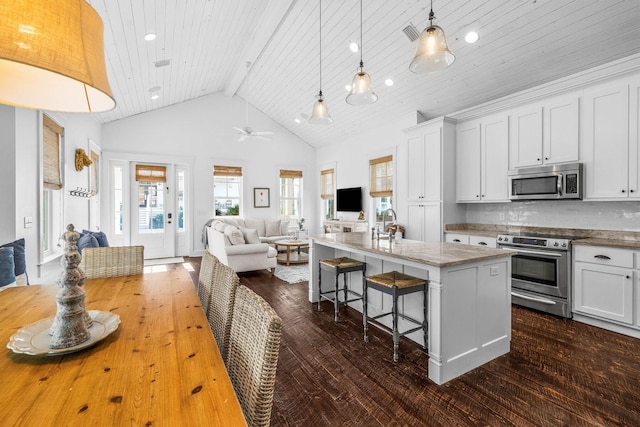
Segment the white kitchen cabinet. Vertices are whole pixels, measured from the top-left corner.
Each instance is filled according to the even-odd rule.
[[[492,248],[496,248],[497,246],[497,238],[493,237],[481,236],[470,235],[469,238],[469,244],[472,245],[485,247]]]
[[[639,158],[638,151],[638,94],[640,84],[636,81],[621,80],[596,86],[585,90],[583,99],[584,113],[581,122],[583,138],[583,153],[586,180],[585,199],[593,199],[640,200],[640,193],[638,173]]]
[[[441,204],[440,202],[430,203],[408,204],[408,225],[406,228],[406,232],[404,237],[408,239],[428,242],[433,241],[440,241],[442,237]]]
[[[445,236],[445,241],[448,242],[452,243],[469,244],[469,236],[464,234],[450,233],[446,233]]]
[[[510,113],[510,133],[509,144],[510,168],[517,168],[547,164],[570,162],[577,162],[579,158],[579,98],[577,93],[571,93],[519,108]]]
[[[426,241],[441,241],[443,237],[443,223],[457,223],[464,220],[464,207],[455,204],[455,144],[456,132],[455,122],[445,117],[441,117],[418,125],[404,131],[407,139],[407,160],[408,175],[405,235],[407,239]],[[398,214],[402,214],[401,208]]]
[[[632,251],[615,248],[592,246],[574,246],[574,288],[573,309],[574,313],[581,314],[611,321],[626,325],[632,325],[634,321],[634,277],[633,266],[634,255]]]
[[[456,192],[458,202],[508,202],[508,181],[507,177],[509,157],[508,152],[509,127],[507,114],[497,114],[459,124],[457,129]]]

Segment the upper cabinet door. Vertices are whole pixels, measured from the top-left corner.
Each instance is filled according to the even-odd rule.
[[[509,163],[511,168],[518,168],[542,164],[543,158],[543,132],[543,108],[539,105],[535,105],[517,109],[510,114],[511,133],[510,138],[510,161]]]
[[[583,154],[585,166],[586,184],[586,198],[595,199],[628,199],[629,189],[629,84],[625,82],[615,82],[601,85],[585,90],[584,95],[584,113],[582,122],[583,142]]]
[[[508,117],[506,114],[499,114],[482,119],[481,148],[481,156],[482,161],[480,167],[482,172],[481,177],[481,200],[489,202],[505,201],[509,201],[509,192],[507,175],[508,169],[508,140],[509,136]]]
[[[456,194],[458,202],[473,202],[480,201],[480,121],[470,121],[472,122],[459,123],[457,127],[456,148]]]
[[[576,162],[579,160],[579,101],[577,94],[569,94],[545,102],[543,109],[543,130],[544,134],[543,139],[543,163],[553,163]]]
[[[407,139],[408,159],[408,200],[413,201],[420,201],[424,200],[425,190],[424,192],[425,172],[425,167],[424,163],[425,155],[425,147],[422,135],[413,135]]]
[[[441,126],[437,126],[429,129],[424,135],[425,152],[424,163],[424,180],[425,178],[424,186],[425,190],[424,195],[424,199],[428,201],[438,201],[442,199],[442,189],[441,168],[442,156],[441,152],[442,142],[442,136],[443,130]]]

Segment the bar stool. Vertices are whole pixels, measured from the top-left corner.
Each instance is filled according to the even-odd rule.
[[[398,362],[398,346],[400,337],[422,329],[424,334],[424,344],[423,348],[427,349],[427,297],[427,281],[423,279],[413,277],[394,271],[365,277],[363,277],[363,313],[364,341],[368,343],[368,320],[375,320],[390,315],[392,316],[392,326],[391,330],[393,338],[393,345],[394,349],[393,358],[394,362]],[[398,314],[398,297],[404,295],[421,291],[423,292],[423,315],[424,321],[421,322],[403,314]],[[369,287],[392,296],[392,311],[371,317],[367,315],[367,291]],[[398,330],[398,316],[419,326],[401,333]],[[377,322],[374,322],[388,331],[389,328]]]
[[[339,304],[342,303],[344,304],[355,301],[362,300],[362,294],[356,292],[347,288],[346,273],[357,271],[362,271],[364,276],[366,268],[366,263],[346,257],[339,258],[319,260],[319,280],[318,282],[319,296],[317,307],[319,312],[321,309],[320,303],[323,299],[333,301],[335,314],[334,320],[338,323]],[[335,286],[333,290],[322,292],[322,279],[321,281],[322,270],[331,271],[335,276]],[[339,288],[339,275],[343,273],[343,288]],[[342,289],[344,297],[340,302],[339,293]],[[357,298],[348,299],[349,294]],[[326,294],[333,294],[333,297],[326,296]]]

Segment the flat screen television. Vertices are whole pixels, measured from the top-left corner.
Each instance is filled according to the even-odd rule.
[[[337,189],[336,194],[337,198],[336,205],[336,210],[344,212],[358,212],[362,210],[362,204],[361,187],[351,188]]]

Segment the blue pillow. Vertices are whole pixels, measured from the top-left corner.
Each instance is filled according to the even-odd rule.
[[[0,287],[16,283],[15,269],[14,258],[14,247],[0,247]]]
[[[95,248],[99,247],[99,244],[96,238],[92,234],[88,233],[86,234],[81,234],[77,242],[78,252],[82,253],[83,249],[88,247],[91,248]]]
[[[21,238],[13,242],[2,245],[0,247],[13,247],[13,254],[15,267],[14,272],[16,276],[24,274],[28,285],[28,278],[26,275],[26,260],[25,243],[25,239]]]
[[[84,230],[83,229],[82,234],[90,234],[96,238],[100,247],[109,247],[109,245],[107,237],[105,233],[101,231],[97,232],[93,232],[88,230]]]

